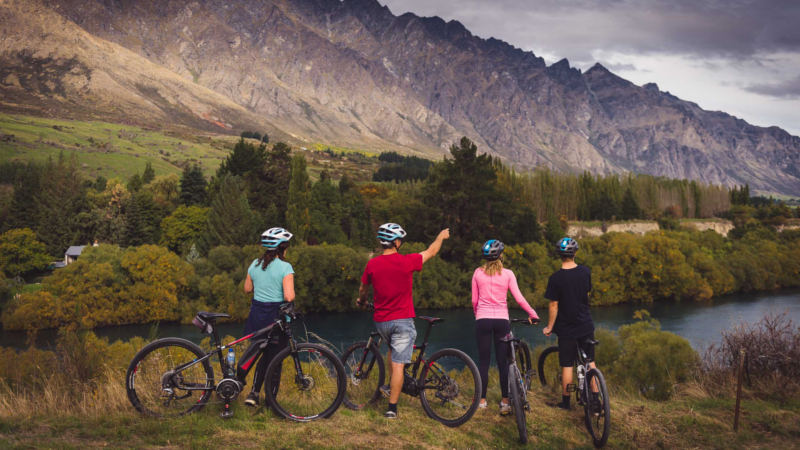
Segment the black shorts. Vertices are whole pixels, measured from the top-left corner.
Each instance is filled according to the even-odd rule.
[[[594,345],[585,345],[584,342],[588,339],[594,339],[594,332],[577,339],[573,338],[558,338],[559,362],[561,367],[573,367],[577,358],[577,344],[580,344],[587,357],[587,362],[594,362]]]

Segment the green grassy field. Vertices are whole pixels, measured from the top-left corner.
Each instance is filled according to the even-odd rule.
[[[295,423],[276,417],[267,408],[253,410],[243,405],[240,398],[234,406],[235,416],[227,421],[219,418],[220,404],[210,404],[200,412],[180,418],[165,420],[141,417],[125,400],[121,379],[114,389],[117,400],[102,404],[107,398],[75,398],[76,405],[84,404],[83,412],[67,411],[26,410],[10,413],[5,407],[0,418],[0,447],[12,448],[150,447],[171,448],[269,447],[294,448],[518,448],[517,433],[513,416],[500,417],[497,410],[498,392],[490,396],[490,406],[485,410],[479,410],[471,420],[459,428],[448,428],[427,417],[416,398],[401,396],[398,420],[387,420],[382,417],[384,402],[364,411],[338,410],[332,418],[309,423]],[[800,437],[800,399],[790,399],[783,405],[751,399],[743,401],[739,433],[732,432],[733,401],[731,397],[712,397],[697,387],[682,390],[675,399],[665,402],[653,402],[625,393],[612,392],[612,426],[608,448],[797,448]],[[527,415],[530,446],[537,448],[591,448],[591,441],[584,427],[582,410],[563,411],[546,405],[555,400],[552,393],[534,387],[529,396],[533,408]],[[489,389],[496,391],[497,381],[494,376]]]
[[[75,121],[0,114],[0,150],[0,161],[16,160],[45,162],[48,158],[58,158],[61,153],[68,158],[74,155],[83,173],[89,177],[99,176],[128,178],[134,174],[142,172],[147,162],[151,163],[157,175],[162,175],[181,172],[184,164],[198,163],[209,174],[215,170],[238,138],[234,136],[216,135],[212,136],[150,130],[135,126],[101,122]]]
[[[179,174],[186,164],[199,164],[208,177],[214,173],[239,138],[235,136],[226,135],[190,134],[188,130],[180,131],[152,130],[134,126],[103,122],[77,121],[51,119],[0,113],[0,161],[27,161],[44,162],[51,158],[55,161],[62,153],[65,158],[75,158],[82,173],[90,179],[101,175],[107,178],[115,177],[125,180],[143,171],[147,162],[151,163],[157,175]],[[308,169],[312,180],[316,180],[322,170],[328,170],[336,178],[346,173],[356,180],[369,180],[378,166],[377,154],[356,149],[314,144],[302,151],[295,145],[295,151],[305,154],[310,163]],[[334,154],[326,153],[329,148]]]

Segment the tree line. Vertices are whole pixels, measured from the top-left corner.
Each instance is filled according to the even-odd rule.
[[[713,212],[731,218],[736,226],[729,240],[681,231],[665,235],[638,237],[624,235],[587,240],[585,258],[600,276],[593,302],[600,304],[666,298],[704,298],[725,293],[795,285],[787,275],[793,266],[790,262],[758,277],[752,275],[772,263],[753,268],[744,262],[760,251],[794,255],[794,244],[767,250],[776,228],[797,212],[777,201],[756,206],[740,203],[742,187],[731,190],[700,183],[641,176],[606,176],[558,174],[544,170],[521,175],[479,150],[465,137],[450,147],[450,157],[429,165],[426,178],[356,183],[346,176],[336,181],[324,170],[312,181],[305,158],[280,141],[270,147],[241,139],[209,180],[198,166],[187,166],[181,175],[157,176],[150,166],[128,180],[81,177],[74,161],[61,158],[42,164],[0,163],[0,185],[12,186],[0,207],[3,278],[0,282],[0,301],[10,298],[9,280],[45,270],[47,261],[61,259],[67,246],[99,241],[101,250],[91,249],[74,264],[44,279],[42,292],[24,294],[4,312],[8,327],[20,327],[47,304],[67,302],[51,320],[38,316],[39,323],[60,323],[65,313],[94,325],[185,318],[193,308],[227,308],[236,318],[246,313],[247,300],[239,287],[247,264],[258,255],[258,233],[273,225],[287,226],[296,236],[290,258],[308,282],[298,275],[298,295],[306,298],[309,311],[346,311],[367,257],[375,247],[374,230],[378,224],[391,221],[403,224],[409,233],[406,251],[421,250],[442,227],[449,226],[453,236],[439,258],[427,267],[416,286],[421,307],[461,307],[462,291],[477,263],[479,243],[492,236],[508,244],[507,258],[534,297],[541,296],[542,281],[556,266],[549,245],[563,235],[572,218],[669,217],[705,217]],[[124,310],[92,318],[94,306],[104,294],[157,305],[140,313]],[[179,279],[164,281],[136,273],[137,267],[155,262],[169,267]],[[384,163],[421,167],[416,159],[389,154],[382,157]],[[81,292],[74,289],[91,279],[101,284],[93,291]],[[146,285],[172,285],[175,297]],[[662,228],[677,228],[676,221],[661,220]]]

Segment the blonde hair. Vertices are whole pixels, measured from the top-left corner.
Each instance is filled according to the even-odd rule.
[[[502,273],[503,267],[502,259],[498,257],[498,259],[490,261],[486,261],[482,267],[483,270],[486,275],[491,276],[498,275]]]

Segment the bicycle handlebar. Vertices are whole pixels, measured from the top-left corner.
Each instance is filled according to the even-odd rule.
[[[518,319],[516,318],[511,320],[512,323],[518,323],[532,325],[536,325],[540,323],[539,319],[535,319],[534,318],[532,322],[529,322],[529,319]]]

